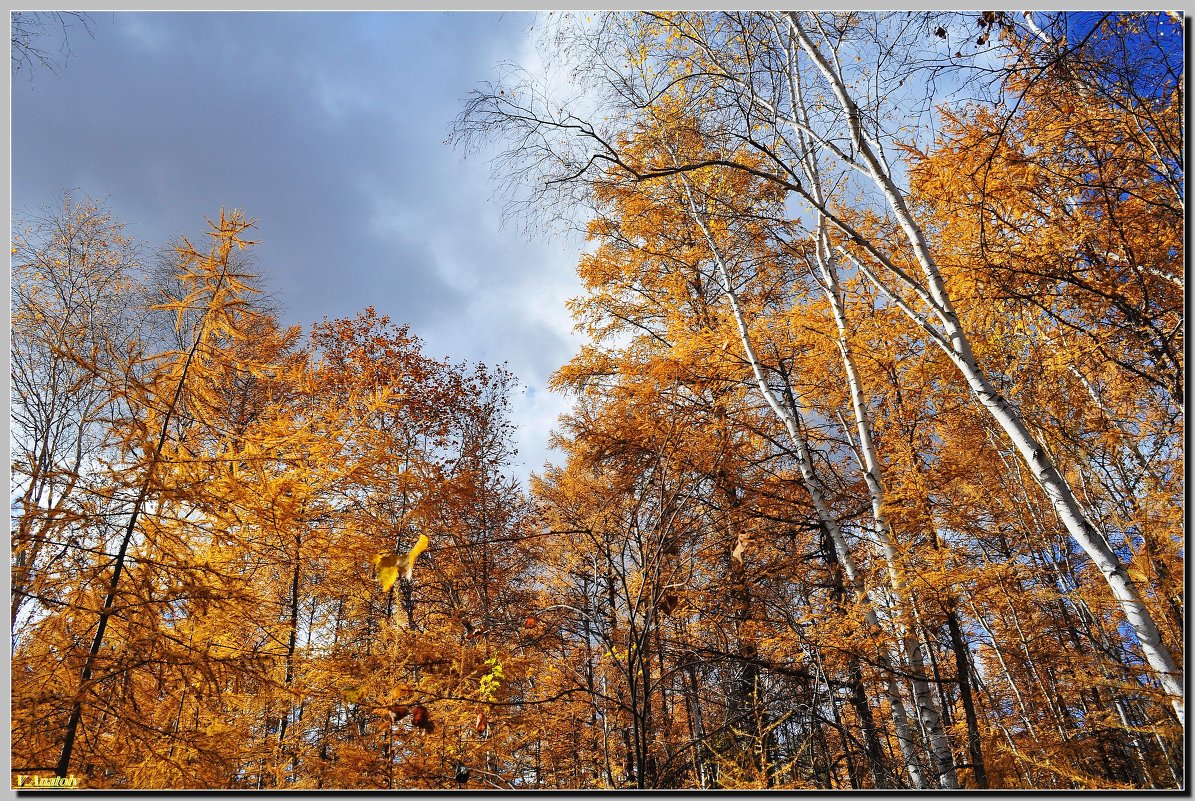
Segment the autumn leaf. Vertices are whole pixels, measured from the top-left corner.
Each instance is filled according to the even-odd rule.
[[[396,580],[400,569],[405,571],[404,576],[408,581],[412,578],[415,559],[429,546],[429,540],[426,534],[421,534],[416,543],[405,557],[397,553],[389,554],[378,554],[372,557],[370,561],[377,570],[377,577],[383,592],[388,592]]]
[[[414,727],[419,729],[426,733],[430,733],[434,732],[435,726],[424,706],[418,704],[410,709],[411,717],[411,722]]]
[[[413,572],[413,567],[415,560],[429,545],[429,540],[426,534],[421,534],[415,545],[406,557],[406,570],[405,577],[408,581],[412,578]]]
[[[371,562],[377,570],[377,577],[383,592],[389,591],[398,577],[398,564],[401,558],[398,553],[388,554],[378,554],[371,558]]]

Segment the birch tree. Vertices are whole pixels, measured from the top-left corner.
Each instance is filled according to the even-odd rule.
[[[551,191],[585,177],[600,184],[602,173],[612,164],[629,180],[648,181],[713,166],[748,172],[784,187],[794,201],[833,226],[835,256],[872,282],[955,367],[977,403],[990,415],[1035,479],[1063,527],[1103,575],[1159,685],[1181,719],[1183,706],[1181,674],[1137,585],[1101,531],[1091,523],[1065,474],[1027,424],[1024,411],[997,390],[987,369],[977,359],[938,259],[940,252],[901,185],[908,165],[899,160],[898,103],[929,111],[935,98],[931,87],[920,93],[903,84],[950,78],[949,55],[929,49],[935,37],[947,39],[965,18],[833,13],[751,14],[664,14],[641,18],[612,15],[557,41],[588,56],[591,75],[606,114],[587,121],[517,80],[499,91],[479,93],[462,116],[459,132],[466,137],[501,131],[512,145],[506,155],[525,170],[541,170],[543,187]],[[665,163],[638,168],[628,163],[618,132],[620,113],[636,118],[680,95],[717,140],[738,142],[759,160],[736,159],[726,152],[685,164]],[[797,170],[808,152],[836,161],[842,177],[816,191]],[[978,14],[983,45],[994,35],[1018,37],[1016,27]],[[806,83],[802,92],[788,91],[794,75]]]
[[[12,292],[12,349],[11,369],[13,440],[12,479],[15,498],[11,619],[15,638],[23,628],[21,617],[34,595],[51,604],[62,592],[52,579],[78,545],[93,544],[100,532],[83,533],[101,519],[89,513],[106,506],[97,493],[101,467],[95,458],[116,445],[103,421],[115,408],[99,373],[139,347],[141,321],[134,311],[142,300],[137,249],[116,220],[97,203],[64,195],[60,206],[29,218],[18,216],[14,224]],[[85,353],[97,365],[93,370],[70,357],[71,352]]]

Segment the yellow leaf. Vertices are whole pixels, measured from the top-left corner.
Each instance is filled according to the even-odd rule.
[[[381,585],[383,592],[388,592],[397,579],[398,571],[397,567],[380,567],[378,573],[378,580]]]
[[[408,554],[406,561],[406,571],[405,576],[408,581],[411,579],[413,572],[413,567],[415,560],[429,545],[429,540],[426,534],[421,534],[415,545]]]
[[[405,570],[405,577],[408,581],[412,578],[415,559],[429,546],[429,540],[426,534],[421,534],[416,543],[408,554],[404,557],[397,553],[387,554],[378,554],[372,557],[370,561],[377,570],[377,576],[384,592],[389,591],[396,580],[400,570]]]
[[[371,559],[371,563],[377,568],[378,580],[382,587],[383,592],[389,591],[397,578],[398,572],[398,565],[400,558],[399,554],[395,553],[393,554],[382,554],[376,555]]]

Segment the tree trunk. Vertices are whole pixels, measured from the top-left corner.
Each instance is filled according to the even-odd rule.
[[[969,655],[955,611],[949,608],[946,615],[946,621],[954,654],[961,702],[963,706],[968,736],[968,751],[970,763],[977,786],[982,789],[988,789],[988,784],[982,750],[982,742],[971,688]]]
[[[299,596],[302,540],[301,533],[296,532],[294,539],[294,565],[291,578],[288,603],[289,608],[288,635],[288,642],[285,661],[284,691],[289,692],[294,676],[294,662],[297,644],[299,609]],[[295,714],[295,704],[287,699],[286,712],[280,719],[278,742],[280,761],[277,769],[281,771],[281,759],[285,757],[283,750],[290,717]],[[279,774],[277,785],[282,786],[282,776]]]
[[[879,548],[887,567],[891,600],[895,608],[900,643],[911,674],[913,691],[919,718],[925,728],[942,787],[955,789],[958,785],[952,750],[943,725],[940,712],[933,700],[932,691],[924,677],[925,667],[920,646],[915,633],[915,618],[905,584],[895,534],[885,514],[885,495],[882,477],[882,468],[873,441],[870,422],[850,344],[838,276],[825,238],[824,223],[819,223],[819,259],[825,293],[831,306],[837,329],[837,342],[847,379],[858,439],[856,450],[869,495]]]
[[[688,184],[682,177],[682,183],[694,221],[700,226],[715,261],[724,292],[728,299],[747,360],[751,367],[757,387],[767,403],[782,423],[795,450],[803,482],[813,504],[817,518],[832,542],[848,581],[864,608],[867,624],[880,632],[882,628],[871,598],[855,566],[839,524],[825,500],[822,483],[814,468],[811,456],[796,413],[783,405],[769,385],[751,342],[749,330],[733,287],[729,271],[715,240],[699,211]],[[916,758],[914,738],[894,674],[890,672],[888,680],[888,699],[892,709],[895,728],[909,775],[914,786],[920,788],[924,786],[920,767]],[[889,667],[893,662],[885,653],[880,660]],[[949,782],[949,775],[942,775],[940,781]]]
[[[804,29],[797,12],[786,12],[787,21],[801,47],[827,81],[847,119],[851,141],[863,163],[850,162],[870,176],[884,196],[923,273],[926,282],[920,293],[940,322],[940,330],[905,303],[899,304],[933,339],[957,367],[983,408],[992,416],[1015,447],[1049,499],[1066,530],[1091,559],[1104,578],[1133,631],[1156,678],[1169,697],[1179,723],[1185,726],[1182,673],[1161,640],[1161,635],[1139,591],[1104,538],[1085,517],[1074,492],[1029,429],[1019,411],[997,392],[977,363],[968,338],[960,324],[939,269],[921,229],[892,178],[886,164],[879,158],[862,128],[860,109],[850,96],[842,77]],[[890,288],[862,265],[866,274],[890,297],[896,299]],[[873,256],[881,256],[873,245],[855,235]],[[882,259],[886,267],[903,276],[888,259]]]

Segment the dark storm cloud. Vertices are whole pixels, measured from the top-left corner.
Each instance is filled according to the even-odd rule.
[[[538,391],[516,400],[516,414],[554,419],[562,404],[542,391],[547,375],[572,352],[563,301],[574,292],[573,254],[520,240],[512,228],[501,229],[483,162],[465,162],[442,142],[464,96],[503,59],[519,59],[530,17],[510,14],[336,13],[95,14],[95,38],[75,38],[71,62],[60,75],[42,73],[12,84],[13,208],[33,209],[54,201],[57,191],[70,189],[104,198],[137,238],[153,249],[181,234],[196,235],[221,208],[241,208],[259,221],[255,258],[290,321],[307,325],[324,317],[348,316],[370,304],[419,333],[432,355],[508,363],[524,383]],[[539,467],[546,437],[526,429],[522,450],[530,466]]]

